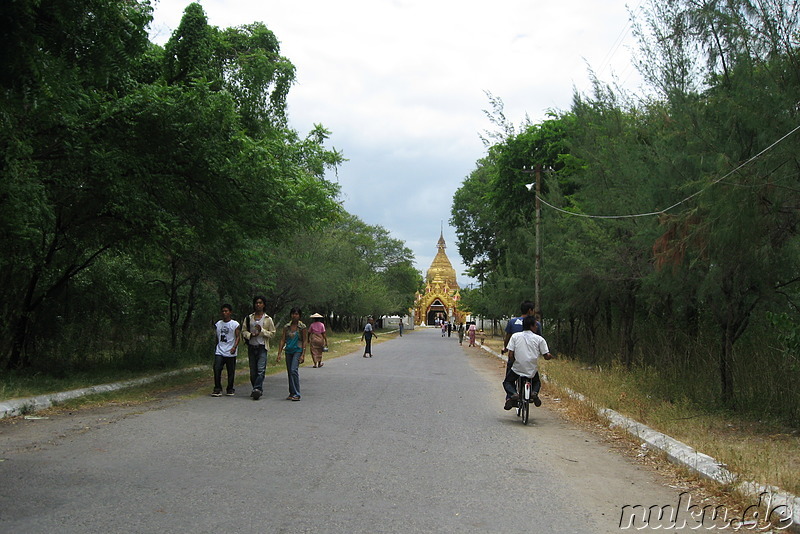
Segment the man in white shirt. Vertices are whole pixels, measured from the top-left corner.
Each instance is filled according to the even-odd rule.
[[[512,334],[507,345],[509,361],[511,365],[507,372],[503,385],[506,395],[505,410],[509,410],[517,404],[519,397],[516,387],[516,382],[519,376],[530,377],[534,381],[539,381],[538,370],[538,358],[543,357],[547,360],[552,358],[544,338],[536,334],[537,322],[535,316],[527,316],[523,318],[522,331]],[[535,406],[541,406],[541,401],[538,396],[538,388],[532,388],[533,392],[532,400]]]
[[[218,397],[222,394],[221,376],[223,368],[227,368],[227,386],[226,395],[231,396],[235,395],[234,381],[238,351],[238,347],[241,331],[239,322],[232,319],[232,306],[224,303],[221,308],[222,319],[214,324],[216,339],[215,358],[213,367],[214,377],[214,388],[211,396]]]

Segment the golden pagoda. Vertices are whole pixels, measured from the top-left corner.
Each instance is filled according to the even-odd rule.
[[[459,323],[464,321],[465,312],[459,309],[460,294],[455,272],[445,252],[446,244],[441,232],[437,245],[437,253],[426,275],[426,285],[424,293],[417,293],[415,302],[414,319],[416,325],[431,325],[435,323],[437,318],[441,320],[446,320],[452,323]]]

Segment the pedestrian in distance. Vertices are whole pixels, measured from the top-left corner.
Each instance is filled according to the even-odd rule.
[[[297,401],[301,399],[300,391],[299,372],[299,367],[304,361],[304,357],[305,347],[307,343],[307,328],[305,324],[300,321],[301,311],[298,307],[290,309],[290,322],[286,323],[282,331],[277,358],[280,363],[281,352],[285,352],[285,357],[289,387],[289,395],[286,400]]]
[[[218,320],[213,326],[215,330],[216,340],[215,355],[213,368],[214,378],[214,388],[211,396],[220,397],[222,393],[221,377],[223,366],[227,371],[227,382],[226,395],[231,396],[235,395],[234,381],[240,336],[241,332],[240,325],[237,321],[231,318],[232,308],[230,304],[222,304],[221,309],[222,319]]]
[[[538,370],[538,358],[543,357],[546,361],[552,358],[544,338],[535,333],[537,328],[536,316],[526,316],[523,321],[522,331],[512,334],[507,346],[508,358],[511,363],[511,367],[507,372],[503,384],[506,395],[505,410],[509,410],[515,406],[519,400],[519,394],[516,390],[516,382],[519,376],[524,376],[532,379],[531,390],[531,399],[536,407],[542,406],[538,394],[541,387]]]
[[[312,322],[308,329],[310,351],[312,356],[313,364],[313,368],[319,368],[323,366],[322,360],[324,351],[327,351],[328,342],[325,325],[322,321],[323,317],[320,313],[315,313],[310,316]]]
[[[448,338],[451,337],[451,333],[453,328],[453,326],[452,322],[448,321],[447,326],[447,336]]]
[[[361,340],[365,341],[364,358],[372,357],[371,347],[371,343],[373,336],[376,338],[378,337],[374,330],[374,319],[371,317],[369,317],[362,333]]]
[[[404,328],[403,318],[401,317],[399,322],[398,324],[399,332],[399,336],[402,337]]]
[[[469,347],[473,347],[477,345],[475,345],[476,331],[476,324],[472,321],[469,325],[467,332],[468,337],[469,341]]]
[[[242,336],[247,343],[251,388],[252,386],[251,399],[258,400],[263,394],[263,385],[268,357],[269,344],[276,331],[273,320],[265,311],[266,298],[260,295],[253,298],[253,312],[245,318]]]
[[[463,341],[465,332],[464,324],[459,322],[457,330],[459,342],[460,345],[463,345]]]

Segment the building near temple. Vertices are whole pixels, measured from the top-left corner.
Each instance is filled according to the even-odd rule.
[[[467,313],[459,307],[460,298],[459,287],[456,278],[456,273],[445,252],[446,244],[441,232],[437,245],[437,253],[426,275],[426,286],[424,292],[416,294],[415,307],[413,311],[415,325],[434,325],[437,319],[446,320],[452,323],[459,323],[464,322]]]

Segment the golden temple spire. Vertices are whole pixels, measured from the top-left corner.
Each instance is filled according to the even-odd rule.
[[[442,229],[437,245],[437,253],[427,273],[426,279],[428,283],[440,283],[452,289],[458,289],[458,284],[456,280],[456,273],[449,260],[445,252],[446,246]]]

